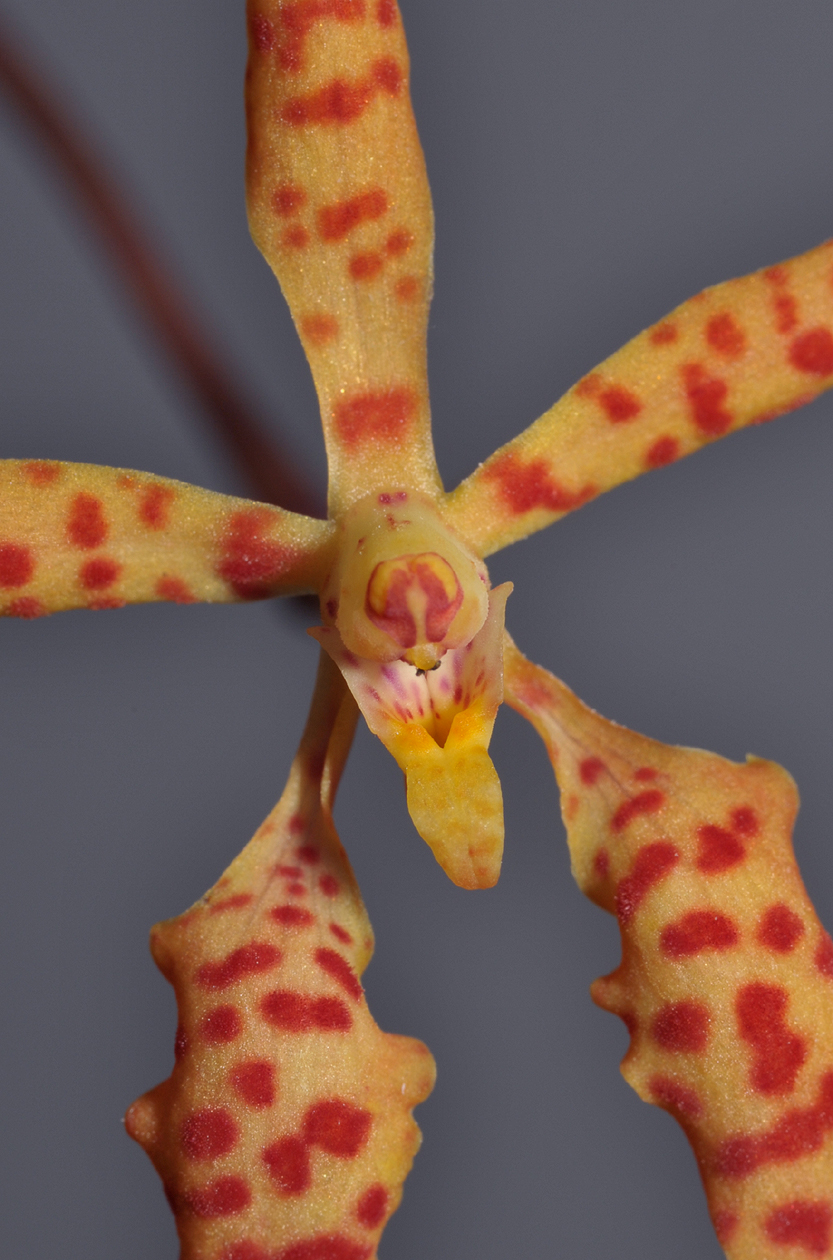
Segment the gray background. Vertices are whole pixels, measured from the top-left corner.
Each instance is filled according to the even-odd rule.
[[[439,238],[430,355],[439,460],[450,486],[622,342],[702,287],[808,249],[833,231],[831,8],[827,0],[561,0],[402,0],[414,61],[413,90],[435,196]],[[302,721],[317,656],[299,620],[263,605],[217,608],[158,606],[2,625],[0,739],[2,838],[2,1109],[0,1245],[14,1259],[174,1260],[175,1234],[150,1162],[121,1132],[120,1116],[131,1099],[170,1071],[173,997],[146,954],[148,925],[183,909],[211,883],[277,798]],[[572,886],[550,770],[533,730],[504,710],[492,746],[506,792],[507,852],[499,889],[471,895],[452,888],[410,826],[396,765],[365,732],[359,735],[337,812],[377,932],[377,955],[365,978],[381,1026],[425,1038],[440,1062],[437,1090],[417,1114],[427,1140],[381,1248],[384,1258],[717,1260],[693,1159],[673,1121],[633,1096],[616,1071],[627,1040],[619,1021],[591,1006],[586,987],[618,961],[616,926]],[[515,581],[508,619],[521,646],[607,715],[664,740],[779,759],[797,776],[804,800],[796,841],[808,885],[828,926],[833,924],[831,582],[833,407],[829,399],[614,492],[492,562],[493,579]],[[323,477],[322,449],[309,377],[277,287],[247,237],[242,196],[242,2],[6,0],[2,6],[50,64],[122,173],[228,350],[268,410],[282,410],[313,475]],[[230,491],[242,489],[94,254],[43,161],[7,112],[0,137],[2,449],[7,456],[86,460],[143,469]]]

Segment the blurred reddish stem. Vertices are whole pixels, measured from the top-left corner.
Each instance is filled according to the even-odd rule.
[[[254,493],[261,500],[311,515],[323,515],[322,498],[297,471],[297,460],[271,433],[272,427],[260,419],[217,354],[210,337],[150,245],[91,146],[71,121],[65,104],[58,101],[0,23],[0,84],[61,172],[125,288],[169,358],[190,387]]]

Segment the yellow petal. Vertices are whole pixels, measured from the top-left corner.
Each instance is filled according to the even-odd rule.
[[[359,978],[372,953],[373,936],[355,881],[330,819],[327,779],[341,767],[323,762],[328,726],[319,702],[315,730],[308,731],[279,804],[214,887],[188,912],[152,929],[153,958],[175,989],[179,1011],[176,1061],[171,1077],[134,1103],[127,1115],[128,1132],[145,1148],[161,1176],[176,1217],[184,1260],[269,1260],[284,1253],[360,1260],[374,1256],[383,1226],[400,1201],[403,1183],[421,1139],[410,1111],[431,1092],[434,1062],[421,1042],[381,1032],[370,1015]],[[331,695],[344,685],[328,661],[324,676]]]
[[[680,306],[664,320],[639,335],[580,382],[522,434],[495,453],[449,496],[443,513],[480,555],[487,555],[542,528],[609,488],[673,461],[734,430],[772,418],[806,403],[833,384],[833,241],[780,265],[712,287]]]
[[[146,474],[98,466],[56,462],[5,460],[0,461],[0,614],[28,617],[79,607],[104,608],[157,600],[228,602],[316,590],[328,565],[333,527],[328,523]]]
[[[706,752],[666,746],[617,726],[588,709],[552,675],[528,662],[511,644],[506,651],[506,700],[529,718],[544,739],[556,770],[574,873],[583,892],[619,918],[623,961],[615,972],[596,981],[591,992],[597,1004],[623,1017],[632,1037],[621,1071],[642,1098],[666,1109],[679,1120],[695,1150],[718,1237],[731,1260],[755,1260],[776,1255],[829,1255],[833,1244],[833,943],[819,922],[799,875],[790,838],[799,799],[791,777],[775,764],[750,757],[743,766]]]
[[[432,281],[433,218],[425,168],[409,98],[409,64],[401,18],[394,0],[345,0],[311,7],[281,0],[249,0],[250,57],[247,84],[249,127],[247,186],[251,233],[279,280],[309,358],[319,396],[330,469],[330,498],[332,515],[374,489],[403,485],[436,496],[439,486],[431,441],[426,369],[426,331]]]
[[[502,797],[499,780],[487,751],[497,711],[503,697],[503,630],[506,600],[512,588],[509,582],[489,592],[489,612],[481,630],[463,647],[446,652],[437,669],[421,674],[404,661],[385,662],[362,660],[347,650],[334,626],[310,631],[340,668],[370,728],[384,743],[406,775],[408,809],[415,826],[453,882],[464,888],[491,888],[499,878],[504,836]]]

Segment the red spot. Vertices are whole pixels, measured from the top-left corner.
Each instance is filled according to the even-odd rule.
[[[344,125],[354,121],[363,114],[378,93],[382,92],[395,97],[401,90],[403,75],[399,64],[392,58],[381,58],[375,62],[368,77],[351,81],[340,78],[335,78],[315,92],[288,99],[280,110],[280,119],[291,126],[319,125]]]
[[[643,410],[643,404],[632,392],[623,387],[614,385],[602,391],[598,396],[598,400],[612,423],[624,423],[633,419]]]
[[[805,926],[801,918],[782,902],[768,908],[761,920],[756,935],[757,942],[776,953],[790,953],[805,932]]]
[[[362,222],[376,220],[383,216],[388,208],[388,196],[382,187],[375,187],[351,198],[321,207],[317,217],[319,233],[323,240],[331,242],[342,240]]]
[[[776,328],[779,333],[787,334],[795,330],[798,324],[797,304],[794,297],[787,294],[775,294],[772,299],[776,320]]]
[[[187,1157],[196,1161],[205,1161],[212,1160],[228,1153],[233,1149],[239,1139],[239,1129],[230,1112],[225,1109],[216,1109],[206,1108],[189,1114],[183,1122],[181,1134],[182,1147]]]
[[[807,1056],[806,1040],[787,1029],[784,1019],[789,1001],[788,993],[784,986],[754,982],[741,987],[736,998],[735,1005],[740,1037],[753,1048],[754,1059],[750,1072],[751,1084],[756,1091],[768,1095],[789,1093],[794,1089],[796,1077]]]
[[[403,77],[401,68],[396,60],[390,57],[385,57],[377,60],[372,67],[372,79],[379,88],[390,95],[395,96],[400,92]]]
[[[88,600],[86,607],[91,610],[109,610],[123,608],[126,604],[126,600],[113,597],[101,597]]]
[[[385,245],[385,249],[388,254],[392,256],[400,256],[407,252],[414,245],[415,237],[413,233],[405,229],[398,229],[390,234],[387,239]]]
[[[252,43],[256,50],[260,52],[266,52],[271,50],[274,43],[274,29],[270,21],[262,15],[256,15],[251,18],[249,26]]]
[[[263,1060],[253,1060],[238,1063],[231,1070],[229,1079],[234,1090],[248,1105],[257,1108],[271,1107],[275,1099],[275,1071],[272,1064]]]
[[[281,962],[281,952],[274,945],[264,942],[254,942],[238,948],[221,961],[202,964],[196,974],[196,982],[200,987],[210,990],[220,990],[228,987],[249,975],[270,970]]]
[[[786,283],[788,278],[786,268],[780,264],[767,268],[763,273],[764,279],[777,287]]]
[[[648,1084],[648,1089],[654,1102],[681,1119],[694,1119],[701,1115],[703,1109],[701,1101],[695,1090],[680,1084],[671,1078],[659,1075],[651,1078]]]
[[[645,458],[645,464],[647,468],[652,469],[668,465],[680,456],[680,444],[676,438],[666,435],[655,440],[646,453]]]
[[[222,1254],[222,1260],[270,1260],[268,1253],[260,1246],[248,1240],[244,1240],[230,1245]]]
[[[214,1008],[205,1015],[200,1024],[200,1032],[204,1040],[211,1044],[220,1044],[232,1041],[242,1032],[243,1022],[238,1010],[232,1005],[223,1005]]]
[[[292,883],[287,886],[286,891],[288,895],[296,896],[305,895],[306,893],[306,887],[301,883]]]
[[[302,68],[305,39],[311,29],[324,18],[329,18],[345,23],[360,21],[364,17],[365,7],[364,0],[296,0],[283,6],[280,13],[281,25],[281,40],[278,50],[278,62],[282,69],[295,72]]]
[[[61,463],[42,461],[28,461],[21,466],[23,474],[32,485],[42,488],[52,484],[59,478],[63,470]]]
[[[292,927],[306,927],[314,924],[314,916],[310,911],[304,908],[287,904],[273,907],[269,912],[270,917],[283,926]]]
[[[83,549],[92,549],[102,544],[108,536],[108,527],[105,519],[101,500],[87,492],[80,492],[73,498],[67,528],[67,535],[71,544]]]
[[[318,1030],[347,1031],[352,1027],[352,1017],[343,1000],[335,997],[322,997],[318,998],[288,990],[278,990],[267,994],[262,1001],[260,1007],[264,1019],[273,1026],[284,1031],[298,1033]]]
[[[320,947],[315,952],[314,957],[317,964],[328,974],[349,994],[356,1000],[360,1000],[363,991],[361,985],[349,963],[335,950],[325,947]]]
[[[288,248],[297,249],[301,249],[306,248],[309,244],[311,237],[307,228],[300,224],[293,224],[284,230],[281,236],[281,243]]]
[[[262,1155],[272,1181],[286,1195],[296,1195],[304,1193],[311,1185],[311,1172],[307,1145],[299,1137],[287,1136],[265,1148]]]
[[[594,785],[600,774],[606,769],[602,760],[596,757],[590,757],[582,760],[579,766],[579,772],[582,783],[588,786]]]
[[[106,589],[116,581],[122,569],[122,565],[111,559],[104,557],[98,557],[85,563],[79,571],[79,578],[82,586],[87,590],[99,590]]]
[[[673,845],[664,841],[658,841],[644,846],[637,852],[631,872],[620,880],[616,892],[616,910],[620,923],[628,923],[652,887],[666,876],[679,859],[679,853]]]
[[[175,496],[175,489],[157,483],[143,487],[139,502],[139,519],[149,528],[155,530],[161,530],[168,526],[170,505]]]
[[[296,855],[298,859],[307,865],[313,866],[318,864],[320,860],[320,853],[317,847],[313,845],[303,845],[296,848]],[[296,874],[301,875],[302,873],[299,869]]]
[[[833,979],[833,940],[828,933],[823,932],[816,950],[814,957],[815,965],[820,972],[827,977]]]
[[[679,334],[677,327],[673,324],[665,322],[654,327],[650,333],[650,340],[655,345],[666,345],[671,344],[677,341]]]
[[[782,1115],[770,1129],[751,1135],[742,1135],[727,1139],[719,1145],[715,1154],[715,1169],[719,1175],[733,1179],[746,1178],[763,1165],[774,1163],[789,1163],[818,1151],[824,1143],[826,1135],[833,1130],[833,1072],[826,1072],[821,1080],[818,1101],[810,1107],[790,1109]]]
[[[585,398],[595,398],[602,386],[602,379],[598,373],[590,373],[579,381],[574,388],[574,391],[578,397]]]
[[[344,944],[352,944],[352,938],[350,933],[338,924],[330,923],[329,928],[331,934]]]
[[[366,1142],[372,1123],[371,1113],[365,1109],[356,1107],[342,1099],[330,1099],[313,1105],[307,1111],[304,1119],[303,1132],[306,1141],[342,1158],[354,1158]]]
[[[698,828],[698,851],[696,859],[696,866],[702,873],[713,874],[725,871],[743,860],[745,856],[745,849],[738,837],[720,826],[706,823]]]
[[[708,377],[701,364],[687,364],[681,369],[684,383],[695,426],[706,436],[723,436],[732,425],[732,414],[725,409],[724,405],[728,392],[728,385],[721,378]]]
[[[663,805],[665,798],[663,793],[658,789],[648,789],[627,800],[623,801],[614,814],[611,820],[611,827],[614,832],[619,832],[626,828],[635,817],[656,812]]]
[[[274,213],[280,217],[290,217],[297,213],[304,205],[307,199],[306,190],[296,185],[286,184],[276,188],[272,195],[271,202]]]
[[[652,767],[639,767],[634,773],[634,780],[641,782],[649,782],[655,780],[658,775],[657,770]]]
[[[356,394],[338,402],[332,411],[338,435],[346,447],[353,449],[366,443],[399,443],[404,439],[417,410],[417,395],[413,389],[402,386]]]
[[[184,1197],[186,1204],[196,1216],[205,1219],[235,1215],[243,1211],[250,1205],[252,1198],[250,1188],[242,1177],[230,1175],[217,1178],[200,1189],[188,1191]]]
[[[660,947],[668,957],[683,958],[709,950],[724,951],[736,945],[739,939],[739,933],[733,921],[726,915],[713,910],[694,910],[687,913],[674,922],[665,926],[660,933]]]
[[[734,1211],[723,1209],[715,1212],[712,1219],[714,1229],[719,1242],[724,1247],[729,1243],[736,1230],[739,1223],[739,1217]]]
[[[332,898],[337,896],[340,890],[340,886],[338,881],[332,874],[326,873],[319,878],[319,887],[322,893],[327,896]]]
[[[311,1005],[314,1028],[324,1031],[346,1031],[352,1027],[352,1016],[344,1003],[340,998],[332,997],[322,997],[312,1000]]]
[[[394,570],[383,573],[387,563],[383,561],[375,567],[368,580],[365,611],[369,620],[388,635],[404,650],[417,644],[419,632],[414,612],[415,607],[421,609],[424,619],[425,633],[429,642],[436,643],[443,641],[463,601],[463,591],[455,574],[436,552],[399,556]],[[437,571],[438,565],[445,573],[445,582]],[[453,581],[453,590],[448,589]]]
[[[27,546],[13,543],[1,543],[0,548],[0,587],[7,589],[19,588],[26,585],[30,580],[34,572],[35,564],[31,549]]]
[[[384,27],[389,27],[395,24],[397,16],[396,0],[378,0],[376,8],[376,13],[378,24]]]
[[[378,252],[366,252],[354,255],[349,260],[348,269],[350,276],[356,280],[370,280],[380,274],[384,267],[384,259]]]
[[[303,876],[303,871],[299,866],[279,865],[276,869],[276,873],[288,879],[296,879]]]
[[[377,1183],[369,1188],[359,1199],[356,1210],[356,1219],[368,1229],[375,1229],[382,1223],[386,1215],[389,1196],[385,1187]]]
[[[755,836],[760,828],[756,812],[749,806],[741,806],[733,810],[730,815],[731,828],[738,833],[745,836]]]
[[[829,1254],[833,1229],[833,1210],[829,1202],[801,1200],[796,1200],[781,1206],[770,1212],[765,1221],[766,1234],[772,1242],[785,1246],[796,1246],[812,1254],[822,1256]]]
[[[164,575],[157,580],[155,587],[155,592],[159,598],[180,604],[187,604],[196,602],[196,598],[184,580],[174,576]]]
[[[245,907],[251,903],[253,899],[253,895],[249,893],[239,893],[227,897],[211,904],[209,909],[209,913],[214,914]]]
[[[233,513],[221,539],[222,557],[216,570],[241,599],[264,599],[274,593],[274,584],[288,569],[295,557],[295,550],[263,535],[276,521],[275,513],[263,508],[254,508]]]
[[[47,610],[39,600],[33,597],[21,597],[11,602],[6,611],[8,615],[18,617],[24,619],[33,619],[47,614]]]
[[[394,293],[398,300],[402,302],[410,302],[416,300],[419,296],[422,290],[421,281],[415,276],[410,275],[401,278],[394,284]]]
[[[816,327],[796,337],[790,347],[788,357],[793,366],[802,372],[823,377],[833,373],[833,336],[826,327]]]
[[[547,462],[542,459],[534,459],[525,465],[518,455],[510,451],[494,459],[484,468],[483,475],[486,480],[498,482],[500,496],[511,512],[518,516],[540,507],[552,512],[566,512],[581,506],[594,496],[596,488],[588,484],[580,491],[569,491],[560,486],[551,476]]]
[[[594,873],[598,879],[605,879],[608,877],[610,868],[610,858],[607,849],[601,847],[594,856],[593,866]]]
[[[293,1244],[277,1253],[272,1260],[368,1260],[373,1249],[354,1242],[341,1234],[321,1235]]]
[[[710,1018],[708,1008],[702,1003],[690,999],[678,1002],[664,1004],[653,1018],[651,1029],[651,1035],[657,1044],[668,1051],[698,1053],[705,1050],[708,1040]]]
[[[322,313],[305,316],[301,320],[301,331],[304,337],[311,343],[316,346],[324,345],[338,337],[339,331],[339,322],[334,316]]]
[[[720,354],[728,358],[737,358],[741,356],[746,348],[747,340],[743,331],[738,325],[732,314],[728,312],[722,312],[708,319],[706,327],[706,339],[709,345]]]

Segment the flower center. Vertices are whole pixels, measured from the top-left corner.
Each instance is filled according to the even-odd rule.
[[[438,645],[442,643],[463,600],[463,590],[453,568],[444,558],[434,551],[418,554],[408,554],[378,563],[372,572],[367,588],[365,611],[372,622],[386,633],[405,650],[404,659],[419,669],[429,670],[439,663]]]

